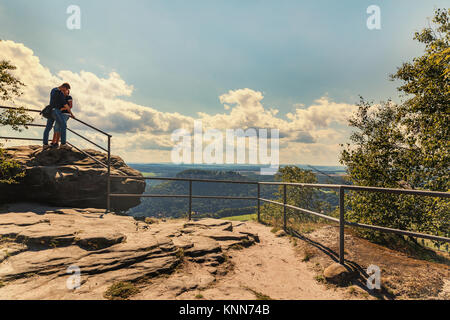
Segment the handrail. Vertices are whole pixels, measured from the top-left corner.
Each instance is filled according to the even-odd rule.
[[[421,196],[426,196],[437,197],[450,198],[450,192],[433,191],[425,190],[403,189],[388,188],[374,187],[363,186],[349,185],[343,185],[342,188],[349,190],[361,191],[374,192],[379,192],[399,194],[407,194]]]
[[[297,186],[304,187],[321,188],[338,189],[343,185],[329,184],[318,184],[304,183],[284,182],[259,182],[259,184],[264,185],[278,185]]]
[[[0,106],[1,109],[8,109],[17,110],[21,110],[29,112],[39,112],[40,114],[41,110],[31,109],[24,108],[12,107],[4,106]]]
[[[449,198],[450,196],[450,192],[433,191],[425,190],[403,189],[390,188],[372,187],[364,186],[348,185],[326,184],[297,183],[283,182],[260,182],[260,184],[265,185],[279,185],[296,186],[314,188],[321,188],[336,189],[343,188],[349,190],[361,191],[376,192],[392,193],[397,194],[408,194],[422,196],[431,196]]]
[[[260,201],[278,205],[283,207],[284,228],[287,232],[287,208],[313,215],[339,223],[339,263],[344,264],[344,235],[345,225],[350,226],[375,230],[385,232],[445,242],[450,242],[450,238],[385,227],[364,224],[355,222],[345,221],[345,207],[344,203],[346,190],[354,191],[373,192],[377,192],[446,198],[450,198],[450,192],[387,188],[349,185],[276,182],[239,181],[233,180],[224,180],[181,178],[155,177],[143,177],[123,175],[111,175],[111,157],[110,153],[112,136],[78,119],[72,118],[79,122],[107,136],[108,140],[108,149],[102,147],[70,129],[69,131],[91,143],[108,153],[107,163],[98,160],[72,144],[67,143],[107,169],[107,191],[106,193],[107,211],[110,211],[110,201],[111,197],[139,197],[185,198],[189,198],[189,220],[191,220],[192,206],[192,199],[222,199],[257,200],[258,221],[261,221],[260,214]],[[287,186],[314,188],[326,188],[339,190],[339,219],[309,210],[291,205],[287,204],[287,195],[286,190]],[[145,180],[185,181],[189,183],[189,195],[139,194],[119,194],[111,193],[111,179],[115,178]],[[192,182],[221,183],[242,184],[253,185],[257,185],[257,197],[222,196],[205,196],[192,194]],[[267,199],[261,198],[260,185],[279,185],[284,187],[283,198],[283,203]],[[37,141],[41,141],[41,139],[31,138],[5,137],[0,137],[0,139],[11,139]],[[7,109],[20,109],[32,112],[41,112],[37,110],[0,106],[0,108]],[[44,127],[43,125],[28,124],[29,126]]]
[[[221,183],[242,184],[249,184],[256,185],[259,183],[255,181],[249,181],[227,180],[223,180],[205,179],[201,179],[181,178],[177,178],[155,177],[144,177],[115,175],[111,175],[111,178],[125,178],[145,180],[157,180],[178,181],[183,181],[187,182],[191,181],[196,182],[210,182]]]
[[[101,147],[101,146],[69,128],[67,128],[69,131],[100,149],[107,152],[107,164],[93,157],[68,141],[67,143],[71,146],[103,167],[107,169],[107,191],[106,200],[108,211],[110,207],[110,196],[111,182],[110,178],[111,170],[111,141],[112,135],[109,134],[77,118],[71,117],[73,119],[96,131],[101,133],[107,137],[107,148]],[[40,114],[41,110],[14,107],[0,106],[0,109],[18,110],[22,110],[28,112],[36,112]],[[31,138],[9,137],[0,137],[0,139],[13,140],[43,141],[41,139]],[[25,127],[29,126],[38,127],[46,127],[45,125],[33,124],[26,124]]]
[[[111,138],[113,136],[109,134],[91,125],[90,125],[83,121],[77,118],[70,117],[73,119],[89,127],[90,128],[95,130]]]
[[[88,157],[92,160],[96,162],[102,166],[106,168],[108,168],[108,164],[106,164],[103,162],[93,157],[84,151],[80,149],[74,145],[69,142],[67,142],[69,145],[77,150],[81,153]]]
[[[290,208],[299,211],[310,214],[326,219],[336,222],[339,222],[339,219],[322,214],[309,210],[301,208],[291,205],[286,204],[271,200],[262,198],[259,199],[262,201],[267,202],[273,204],[275,204],[281,206],[285,206],[288,208]]]
[[[100,149],[104,150],[102,151],[108,152],[108,150],[95,143],[91,141],[85,137],[79,134],[73,130],[69,128],[66,129],[68,130],[81,138],[88,142],[89,142],[94,145]]]
[[[6,137],[0,136],[0,139],[9,140],[17,140],[34,141],[42,141],[42,139],[34,138],[24,138],[10,137]]]
[[[244,181],[219,180],[187,178],[151,177],[143,177],[111,175],[110,179],[120,178],[125,179],[129,178],[141,180],[185,181],[189,183],[189,194],[183,195],[153,194],[120,194],[108,193],[108,198],[115,197],[180,198],[185,198],[189,199],[189,206],[188,219],[191,220],[192,203],[192,199],[230,199],[257,200],[257,213],[258,221],[261,222],[260,211],[260,202],[265,202],[281,206],[284,208],[283,212],[284,230],[287,231],[287,208],[291,209],[332,221],[339,224],[339,263],[344,264],[345,260],[344,241],[345,225],[349,226],[370,229],[384,232],[445,242],[450,242],[450,238],[397,229],[352,222],[345,220],[345,191],[381,192],[399,194],[404,194],[445,198],[450,198],[450,192],[446,192],[422,190],[411,190],[347,185],[325,184],[298,183],[282,182],[266,182]],[[339,190],[339,218],[337,218],[295,206],[287,204],[286,186],[314,188],[322,188],[335,189]],[[192,182],[229,183],[233,183],[253,185],[257,185],[257,197],[252,197],[211,196],[200,196],[192,194]],[[276,185],[283,186],[283,203],[267,199],[261,197],[260,185]]]
[[[72,117],[71,118],[85,125],[90,128],[99,132],[109,137],[111,137],[113,136],[109,134],[87,123],[75,117],[76,118]],[[29,112],[35,112],[40,113],[41,111],[41,110],[22,108],[12,107],[4,106],[0,106],[0,109],[20,110],[21,110]],[[28,124],[26,125],[30,125],[32,124]]]

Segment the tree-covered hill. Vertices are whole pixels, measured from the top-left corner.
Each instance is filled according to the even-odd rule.
[[[188,198],[143,198],[141,205],[130,210],[129,214],[136,216],[151,216],[174,217],[180,217],[188,213]],[[197,215],[207,215],[214,216],[215,213],[225,209],[233,209],[235,210],[222,211],[224,215],[219,216],[246,214],[253,210],[256,205],[256,201],[252,200],[234,200],[212,199],[193,199],[192,206],[192,211]],[[192,182],[192,195],[221,196],[256,197],[257,193],[257,185],[221,183]],[[177,178],[188,178],[218,180],[245,181],[256,181],[255,179],[246,177],[236,172],[230,171],[189,169],[181,172],[176,175]],[[181,181],[167,181],[157,185],[149,186],[146,191],[147,194],[156,194],[189,195],[189,182]],[[268,186],[261,187],[261,196],[268,198],[272,198],[277,189],[276,187]]]

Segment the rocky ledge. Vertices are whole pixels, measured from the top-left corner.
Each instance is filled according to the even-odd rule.
[[[84,208],[106,208],[107,169],[84,154],[74,149],[70,150],[51,149],[43,151],[41,146],[23,146],[21,147],[13,147],[5,149],[6,156],[19,163],[25,172],[25,177],[16,185],[10,185],[0,184],[0,203],[8,203],[20,201],[31,201],[60,206]],[[145,181],[136,179],[113,179],[111,185],[111,192],[116,193],[141,194],[145,191]],[[142,177],[140,172],[131,168],[118,156],[111,156],[111,174]],[[124,211],[140,204],[140,198],[111,198],[112,209]],[[85,152],[95,159],[104,163],[107,163],[107,154],[86,148]]]
[[[25,204],[15,204],[4,208],[0,216],[0,299],[21,299],[102,298],[102,292],[117,282],[133,282],[152,279],[161,275],[171,273],[181,264],[188,263],[200,266],[208,271],[208,275],[197,278],[181,276],[173,278],[167,285],[175,291],[174,296],[191,288],[206,286],[214,281],[217,271],[226,260],[226,251],[232,248],[245,248],[259,241],[258,236],[248,231],[245,224],[213,219],[205,219],[197,221],[175,220],[154,220],[140,221],[132,217],[107,214],[98,209],[60,209],[32,206]],[[79,272],[80,276],[80,287],[75,289],[68,285],[73,277],[73,272]]]

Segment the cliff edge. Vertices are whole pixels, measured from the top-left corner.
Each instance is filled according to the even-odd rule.
[[[51,149],[43,151],[41,146],[31,145],[29,146],[13,147],[5,149],[5,154],[19,163],[25,172],[25,177],[21,179],[17,185],[0,184],[0,203],[11,203],[21,201],[31,201],[51,205],[81,208],[106,208],[107,173],[107,169],[84,154],[74,149],[70,150]],[[111,179],[111,193],[143,194],[145,188],[145,181],[137,179]],[[118,156],[111,156],[111,175],[124,175],[142,177],[140,172],[126,165],[124,161]],[[140,198],[128,198],[111,199],[112,208],[119,211],[127,210],[140,204]],[[91,149],[82,150],[92,157],[104,163],[107,163],[107,154]]]

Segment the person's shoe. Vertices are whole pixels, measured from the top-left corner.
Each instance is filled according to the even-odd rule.
[[[51,147],[47,144],[44,144],[43,146],[43,150],[46,150],[50,148]]]
[[[67,150],[71,150],[72,148],[67,144],[61,144],[59,148],[60,149]]]
[[[53,142],[51,145],[51,148],[58,148],[59,146],[59,144],[57,143],[54,144]]]

